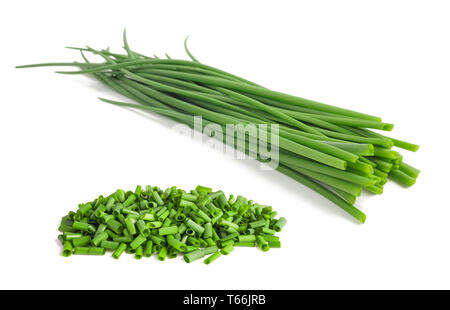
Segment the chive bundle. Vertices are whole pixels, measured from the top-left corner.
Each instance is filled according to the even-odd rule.
[[[286,223],[286,218],[275,219],[277,212],[273,211],[271,206],[257,204],[239,195],[235,198],[232,194],[228,199],[222,191],[213,192],[211,188],[200,186],[188,192],[173,186],[163,191],[156,186],[137,187],[134,192],[119,190],[108,196],[101,196],[90,202],[79,205],[76,212],[72,211],[62,218],[59,229],[62,234],[58,237],[63,247],[62,255],[68,257],[72,255],[104,255],[107,250],[112,252],[113,258],[118,259],[123,252],[134,254],[135,258],[150,257],[155,253],[158,260],[163,261],[167,258],[174,258],[181,254],[187,263],[209,256],[203,262],[209,264],[221,256],[230,254],[236,246],[257,247],[264,251],[281,246],[279,239],[275,234],[280,231]]]
[[[202,129],[210,123],[216,123],[225,131],[227,124],[279,124],[279,164],[277,170],[320,194],[340,207],[361,222],[365,221],[366,215],[354,206],[357,197],[361,195],[363,189],[375,194],[381,194],[385,183],[390,179],[408,187],[415,183],[419,170],[402,161],[404,156],[391,148],[396,147],[415,152],[420,146],[408,142],[388,137],[372,130],[392,131],[393,127],[391,123],[385,123],[378,117],[270,90],[239,77],[199,62],[194,58],[185,45],[186,51],[192,61],[159,58],[145,56],[130,49],[124,32],[124,46],[126,54],[113,53],[108,50],[96,50],[92,48],[73,48],[81,51],[85,63],[51,63],[19,66],[18,68],[46,66],[71,66],[80,67],[80,71],[64,71],[58,73],[71,74],[89,74],[119,93],[131,99],[136,103],[119,102],[105,99],[100,100],[116,105],[135,108],[162,115],[194,128],[194,116],[201,116],[203,120]],[[92,64],[85,56],[84,51],[103,57],[105,62]],[[245,139],[245,152],[249,154],[249,140]]]

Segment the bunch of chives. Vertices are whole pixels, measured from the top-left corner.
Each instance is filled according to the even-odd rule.
[[[281,231],[286,223],[286,218],[275,219],[277,214],[271,206],[257,204],[240,195],[226,197],[222,191],[213,192],[211,188],[198,185],[196,189],[187,192],[174,186],[162,191],[158,186],[136,187],[135,191],[125,191],[120,189],[108,196],[101,196],[90,202],[79,205],[76,212],[72,211],[62,218],[59,229],[62,233],[58,238],[63,246],[62,256],[68,257],[72,255],[103,255],[108,251],[113,251],[112,256],[117,260],[123,252],[133,254],[138,259],[154,255],[161,261],[182,255],[187,263],[209,256],[203,262],[209,264],[221,256],[230,254],[236,246],[257,247],[266,252],[271,248],[280,248],[281,244],[276,233]]]
[[[159,58],[145,56],[130,49],[124,31],[124,42],[125,54],[112,53],[108,50],[96,50],[92,48],[74,48],[81,51],[85,63],[50,63],[20,66],[17,68],[24,68],[46,66],[71,66],[80,67],[80,71],[64,71],[58,73],[71,74],[90,74],[119,93],[131,99],[135,103],[127,103],[100,99],[111,104],[139,109],[152,113],[157,113],[194,128],[194,116],[201,116],[204,121],[202,127],[214,122],[225,129],[226,124],[279,124],[279,140],[280,162],[277,170],[320,194],[340,207],[361,222],[365,221],[366,215],[354,206],[356,199],[364,190],[381,195],[385,183],[390,179],[408,187],[415,183],[419,170],[404,162],[401,154],[391,148],[396,147],[415,152],[420,146],[408,142],[388,137],[372,130],[390,131],[394,128],[392,124],[382,122],[379,117],[337,107],[270,90],[234,75],[201,63],[185,48],[192,61]],[[99,63],[92,63],[85,57],[84,52],[89,52],[104,58],[105,62]],[[246,142],[246,152],[249,152],[249,146]]]

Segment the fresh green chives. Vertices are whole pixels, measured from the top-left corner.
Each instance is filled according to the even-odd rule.
[[[271,90],[219,69],[198,62],[186,48],[191,61],[144,56],[131,50],[124,35],[125,54],[112,53],[108,50],[97,50],[90,48],[78,49],[104,58],[104,62],[92,63],[83,55],[85,62],[59,63],[48,63],[20,66],[16,68],[27,68],[45,66],[69,66],[78,67],[80,71],[63,71],[58,73],[73,74],[89,74],[117,92],[134,101],[129,103],[100,99],[115,105],[130,107],[161,115],[192,127],[194,116],[202,116],[205,123],[213,122],[224,128],[228,124],[278,124],[279,128],[280,165],[278,171],[310,188],[335,204],[362,223],[366,216],[352,205],[362,190],[381,194],[388,178],[406,186],[413,185],[419,173],[418,169],[403,163],[402,156],[391,148],[396,147],[415,152],[419,149],[418,145],[385,136],[372,130],[392,131],[393,124],[382,122],[380,117],[358,112]],[[100,217],[102,212],[132,214],[136,212],[135,206],[139,199],[152,199],[151,204],[164,207],[166,196],[172,194],[170,190],[166,192],[154,191],[150,188],[137,187],[133,195],[120,189],[100,202],[81,204],[74,219],[78,221],[88,213],[93,217]],[[201,210],[196,216],[207,222],[216,223],[219,210],[225,212],[243,202],[233,199],[227,199],[219,192],[214,192],[209,188],[200,187],[194,191],[182,193],[177,198],[178,206],[196,211]],[[220,209],[209,213],[201,208],[208,206],[208,199],[214,199]],[[158,213],[158,220],[162,222],[169,216],[168,209]],[[374,180],[375,168],[388,175],[383,178]],[[67,232],[72,230],[71,225],[63,224],[59,228]]]
[[[220,225],[233,228],[235,229],[239,229],[239,226],[236,224],[230,221],[224,219],[220,219],[219,224]]]
[[[256,228],[264,226],[266,222],[265,223],[265,219],[261,219],[257,221],[250,222],[249,225],[252,228]]]
[[[183,255],[184,260],[189,263],[209,255],[204,261],[207,265],[222,255],[227,255],[233,251],[235,247],[258,247],[263,251],[280,246],[279,238],[274,234],[286,224],[285,218],[275,219],[276,213],[270,206],[260,205],[239,195],[236,199],[232,194],[227,198],[222,191],[213,192],[210,188],[199,186],[193,191],[186,191],[173,187],[163,190],[155,186],[137,186],[135,192],[118,190],[109,196],[100,196],[93,201],[81,205],[76,212],[71,212],[62,218],[60,227],[61,235],[57,237],[63,245],[62,256],[67,257],[72,255],[102,255],[111,250],[113,258],[117,259],[124,253],[133,254],[135,258],[149,257],[156,253],[157,259],[161,261]],[[102,210],[100,216],[92,216],[98,207]]]

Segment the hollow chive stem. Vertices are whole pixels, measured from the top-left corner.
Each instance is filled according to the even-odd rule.
[[[214,253],[218,250],[217,246],[211,246],[202,249],[198,249],[191,252],[186,253],[183,257],[186,262],[189,263],[198,259],[202,258],[207,255]]]
[[[230,254],[234,249],[234,246],[231,244],[229,244],[222,248],[220,252],[222,253],[220,254],[226,255]]]
[[[238,247],[255,247],[255,241],[239,241],[233,244],[235,245],[233,246]]]
[[[265,219],[261,219],[257,221],[250,222],[249,225],[252,228],[256,228],[264,226],[266,222]]]
[[[105,240],[101,242],[100,247],[104,248],[108,250],[113,250],[117,249],[120,244],[119,242]]]
[[[123,230],[123,225],[118,221],[113,218],[110,218],[106,223],[107,227],[117,234],[121,234]]]
[[[125,250],[127,247],[128,246],[124,243],[120,243],[118,247],[117,247],[112,255],[113,258],[118,259]]]
[[[153,198],[158,205],[163,205],[164,203],[159,194],[157,191],[153,191],[152,194]]]
[[[282,152],[280,152],[279,156],[281,162],[291,166],[292,167],[297,167],[301,169],[303,168],[332,177],[360,185],[366,186],[367,185],[373,185],[374,181],[367,177],[352,173],[348,171],[343,171],[339,169],[318,164],[314,162]]]
[[[204,262],[207,266],[208,265],[217,259],[222,255],[220,251],[217,251],[204,260]]]
[[[95,230],[95,228],[91,225],[87,223],[84,222],[74,221],[72,227],[73,229],[86,232],[94,232]]]
[[[291,178],[301,183],[315,191],[327,199],[331,201],[340,207],[345,211],[351,215],[360,222],[363,223],[365,222],[366,218],[365,214],[349,203],[340,197],[319,184],[313,181],[307,177],[288,168],[281,165],[276,169]]]
[[[71,255],[73,251],[73,249],[72,242],[68,240],[69,241],[65,241],[64,243],[62,255],[65,257],[67,257],[71,256]]]
[[[273,91],[221,70],[200,63],[187,51],[193,61],[186,61],[145,56],[130,49],[124,31],[124,54],[113,53],[107,50],[96,50],[89,47],[80,49],[85,63],[59,63],[25,66],[29,67],[54,65],[73,66],[81,70],[69,74],[89,74],[121,94],[137,102],[134,107],[161,114],[174,120],[192,126],[192,118],[196,115],[202,116],[207,123],[215,123],[224,128],[229,124],[279,124],[280,152],[304,159],[304,165],[289,159],[280,160],[281,167],[289,169],[319,185],[323,184],[336,197],[342,197],[344,201],[353,203],[362,187],[381,194],[388,177],[380,175],[380,171],[385,174],[395,171],[393,177],[411,183],[404,175],[416,179],[418,172],[404,167],[401,154],[390,149],[393,145],[416,151],[418,146],[378,134],[368,129],[392,130],[393,124],[382,123],[380,118]],[[96,238],[102,231],[93,223],[97,218],[108,227],[108,235],[117,238],[133,235],[133,230],[126,222],[126,217],[140,215],[141,203],[136,203],[137,198],[152,198],[143,205],[165,206],[166,210],[160,210],[155,218],[162,223],[161,228],[169,227],[173,219],[172,202],[164,201],[169,192],[150,187],[141,195],[143,190],[129,191],[117,190],[114,194],[90,203],[80,204],[79,210],[68,221],[62,222],[59,228],[62,232],[82,232]],[[225,208],[219,199],[216,210],[205,205],[198,207],[195,197],[199,192],[186,193],[180,205],[190,210],[184,214],[202,227],[210,219],[213,227],[224,219],[237,224],[242,231],[248,231],[242,218],[233,218],[234,214],[230,214],[229,206]],[[91,63],[82,52],[90,52],[104,58],[105,63]],[[238,229],[229,225],[221,229],[230,234]],[[274,231],[266,225],[257,232],[264,228],[267,235]],[[343,173],[321,168],[327,166],[336,168]],[[115,221],[123,226],[114,227],[106,225]],[[315,164],[312,169],[305,167],[310,162]],[[198,234],[194,229],[189,228],[193,233]],[[246,148],[245,153],[249,154],[250,150]],[[235,200],[230,198],[230,205]],[[213,233],[212,240],[217,239]]]
[[[100,233],[92,239],[92,244],[96,246],[97,247],[104,241],[108,239],[109,236],[108,235],[106,232],[102,232]]]
[[[152,255],[153,251],[153,242],[150,240],[148,240],[145,244],[145,257],[150,257]]]
[[[239,242],[252,242],[256,241],[256,236],[254,235],[240,235],[238,238]]]
[[[143,256],[144,251],[142,246],[139,246],[136,250],[135,255],[135,259],[141,259]]]
[[[182,242],[174,238],[168,240],[168,245],[169,245],[176,249],[177,251],[182,252],[186,252],[187,250],[187,246]]]
[[[146,237],[150,235],[150,230],[147,226],[143,220],[140,219],[136,221],[136,225],[137,229],[140,233],[141,234]]]
[[[256,242],[258,246],[261,250],[265,252],[269,250],[269,246],[267,241],[266,241],[262,235],[258,235],[256,238]]]
[[[82,236],[84,237],[80,237],[72,239],[72,243],[74,247],[82,247],[86,245],[90,244],[91,240],[91,237],[89,236]]]
[[[63,233],[65,240],[71,240],[75,238],[83,237],[83,234],[81,233],[65,232]]]
[[[160,235],[172,235],[178,233],[178,228],[175,224],[174,226],[164,227],[158,229],[159,236]]]
[[[408,187],[413,185],[416,181],[416,179],[410,176],[402,171],[398,169],[394,169],[390,171],[389,176],[390,178],[404,186]]]
[[[129,217],[128,216],[125,220],[126,227],[128,231],[131,235],[135,235],[137,233],[136,230],[134,223],[135,223],[135,220]]]
[[[420,172],[420,170],[404,162],[401,162],[399,167],[400,171],[406,174],[412,178],[417,178]]]
[[[164,261],[167,256],[167,249],[166,247],[162,247],[159,252],[157,258],[160,261]]]
[[[104,248],[98,247],[75,247],[73,251],[73,254],[76,255],[104,255],[106,251]]]
[[[279,142],[281,148],[331,166],[344,170],[346,167],[346,162],[343,160],[338,158],[290,140],[280,136]],[[195,115],[200,115],[210,120],[224,125],[228,123],[237,124],[240,123],[233,118],[225,117],[225,116],[190,105],[183,101],[160,93],[155,90],[142,89],[155,96],[155,99],[162,100],[178,108],[184,109],[185,111],[189,111]],[[102,99],[103,101],[118,105],[136,107],[134,108],[143,109],[154,110],[152,107],[142,106],[117,102],[117,101]],[[240,132],[244,132],[244,128],[236,127],[236,131]],[[266,137],[267,133],[263,130],[261,130],[261,137]],[[171,112],[158,110],[160,112],[166,114]]]
[[[135,249],[142,245],[147,240],[146,237],[141,234],[140,234],[130,243],[130,247],[133,249]]]
[[[280,232],[287,222],[286,218],[282,217],[281,218],[277,220],[275,224],[274,223],[273,227],[276,232]]]
[[[362,191],[362,187],[346,181],[338,179],[334,177],[326,175],[313,171],[296,166],[295,165],[292,169],[314,179],[331,186],[337,188],[350,194],[356,196],[360,196]]]
[[[156,74],[184,80],[192,81],[210,85],[218,86],[259,96],[302,107],[310,107],[321,111],[334,113],[358,118],[378,121],[380,118],[361,113],[332,106],[306,99],[285,94],[273,91],[263,88],[242,83],[231,81],[225,79],[190,73],[168,71],[168,70],[149,69],[148,72]],[[73,72],[75,73],[88,73],[89,70],[88,70]]]
[[[268,244],[269,248],[281,248],[281,242],[279,241],[269,241]]]
[[[283,219],[276,220],[276,213],[270,205],[258,204],[240,195],[225,196],[224,192],[219,190],[214,192],[209,188],[200,185],[194,190],[187,192],[172,186],[163,191],[157,187],[137,186],[135,192],[119,190],[113,194],[114,201],[109,208],[101,207],[103,214],[98,218],[92,217],[92,211],[112,200],[100,196],[92,202],[80,204],[80,208],[89,204],[93,206],[82,217],[80,212],[71,212],[62,218],[61,222],[73,226],[73,218],[78,218],[75,228],[81,228],[80,232],[67,231],[57,238],[63,243],[63,254],[68,256],[73,252],[77,255],[103,255],[107,249],[113,252],[113,258],[119,258],[123,252],[134,255],[137,260],[144,256],[149,257],[156,251],[158,260],[175,257],[179,254],[183,254],[185,261],[189,262],[217,252],[226,255],[232,251],[235,246],[254,246],[257,240],[255,235],[267,237],[267,242],[279,240],[274,236]],[[155,203],[152,192],[158,192],[163,204]],[[206,264],[216,258],[217,254],[206,259]],[[130,222],[135,228],[137,233],[131,234]],[[131,204],[127,208],[123,207],[126,201]],[[134,194],[136,198],[128,199]],[[161,221],[154,221],[157,217]]]
[[[186,224],[187,226],[200,235],[202,235],[205,229],[205,228],[195,222],[191,219],[187,219]]]

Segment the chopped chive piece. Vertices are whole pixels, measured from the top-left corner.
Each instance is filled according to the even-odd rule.
[[[120,243],[120,244],[116,249],[112,255],[113,258],[118,259],[125,250],[127,247],[128,246],[124,243]]]
[[[100,247],[104,248],[108,250],[113,250],[117,249],[120,243],[118,242],[105,240],[101,242]]]
[[[270,248],[281,248],[281,244],[280,241],[269,241],[268,244]]]
[[[253,241],[239,241],[234,244],[234,246],[241,247],[253,247],[255,246],[255,242]]]
[[[87,245],[91,242],[91,237],[89,236],[82,236],[84,237],[80,237],[72,239],[72,243],[74,247],[81,247]]]
[[[160,261],[164,261],[167,255],[167,249],[166,247],[162,247],[159,252],[157,258]]]
[[[105,232],[103,232],[99,234],[92,239],[92,244],[96,246],[96,247],[100,245],[101,243],[107,239],[108,239],[108,234]]]
[[[283,217],[281,217],[275,224],[273,227],[276,232],[280,232],[286,223],[288,221]]]
[[[140,247],[136,248],[135,257],[135,259],[141,259],[143,256],[143,248],[142,246],[138,246]]]
[[[64,243],[62,255],[65,257],[67,257],[71,256],[73,248],[71,241],[65,241]]]
[[[221,254],[226,255],[230,254],[234,249],[234,247],[231,243],[230,245],[227,245],[221,249]]]
[[[159,236],[160,235],[172,235],[178,233],[178,227],[176,226],[170,226],[168,227],[163,227],[158,229]]]
[[[130,247],[133,249],[135,249],[142,245],[147,239],[146,238],[146,237],[140,234],[130,243]]]
[[[75,247],[73,251],[73,254],[76,255],[104,255],[106,251],[104,248],[98,247]]]

